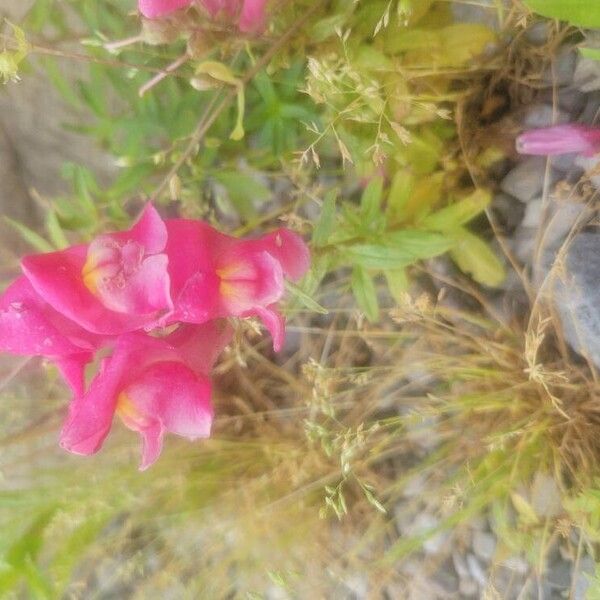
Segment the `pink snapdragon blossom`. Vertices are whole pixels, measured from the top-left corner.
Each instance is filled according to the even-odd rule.
[[[219,354],[231,338],[231,331],[224,322],[212,322],[201,326],[183,326],[167,337],[159,338],[140,333],[131,333],[120,336],[112,355],[102,361],[100,371],[85,394],[74,398],[61,435],[61,446],[71,452],[84,455],[93,454],[100,449],[111,428],[113,417],[116,413],[128,428],[139,433],[142,439],[142,456],[140,470],[145,470],[156,461],[161,452],[164,433],[172,433],[192,440],[210,437],[213,414],[211,399],[211,386],[208,375]]]
[[[137,223],[128,231],[102,235],[87,246],[76,246],[56,252],[29,256],[22,260],[23,271],[38,295],[56,310],[88,331],[96,334],[115,335],[144,328],[152,328],[164,314],[172,309],[167,256],[164,252],[167,242],[167,231],[164,223],[152,205],[148,205]]]
[[[230,20],[237,20],[240,31],[247,33],[256,33],[264,28],[266,0],[197,0],[214,20],[221,17]],[[158,19],[163,18],[179,10],[189,7],[194,4],[194,0],[139,0],[138,4],[140,13],[148,19]]]
[[[148,19],[155,19],[164,17],[178,10],[189,7],[192,3],[192,0],[139,0],[138,6],[141,14]]]
[[[580,153],[590,157],[600,151],[600,128],[576,124],[564,124],[545,128],[529,130],[519,136],[516,141],[517,151],[522,154],[535,155],[557,155],[569,153]]]
[[[83,393],[85,366],[92,360],[93,354],[104,342],[104,338],[88,332],[56,311],[39,296],[25,277],[21,276],[14,281],[0,297],[0,351],[23,356],[41,356],[54,362],[75,394]]]
[[[166,251],[169,258],[172,287],[171,291],[175,308],[169,320],[193,323],[203,323],[216,318],[227,317],[259,317],[271,333],[275,350],[280,350],[284,341],[284,322],[275,305],[283,296],[285,289],[285,277],[297,282],[309,268],[310,257],[307,246],[299,236],[288,230],[281,229],[255,240],[242,240],[225,235],[201,221],[182,219],[167,220],[168,240]]]

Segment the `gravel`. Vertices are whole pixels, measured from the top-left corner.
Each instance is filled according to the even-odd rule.
[[[546,157],[530,156],[521,161],[505,176],[500,185],[501,190],[505,193],[525,203],[539,196],[543,189],[546,170]],[[552,181],[556,181],[557,177],[551,173],[550,176]]]

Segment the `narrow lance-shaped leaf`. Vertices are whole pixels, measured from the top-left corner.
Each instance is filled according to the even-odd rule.
[[[379,310],[376,291],[372,278],[366,270],[359,267],[355,267],[352,274],[351,284],[353,293],[360,308],[371,322],[377,321],[379,314]]]

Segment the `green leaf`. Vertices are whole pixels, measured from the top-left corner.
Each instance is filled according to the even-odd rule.
[[[217,61],[204,61],[198,65],[195,71],[196,75],[206,75],[219,82],[234,86],[237,94],[237,104],[238,112],[235,126],[230,135],[230,139],[237,141],[241,140],[245,134],[243,123],[244,119],[245,105],[245,93],[243,81],[235,77],[235,76],[229,67],[224,64]]]
[[[588,0],[524,0],[526,5],[535,12],[543,16],[566,21],[574,25],[582,27],[595,28],[600,27],[600,3]]]
[[[511,498],[512,502],[522,522],[526,525],[532,525],[538,523],[538,517],[532,505],[521,495],[515,492],[511,492]]]
[[[383,178],[378,176],[372,178],[363,192],[361,199],[361,215],[367,224],[375,219],[380,215],[381,207],[383,184]]]
[[[367,269],[382,270],[392,270],[408,266],[414,262],[414,258],[401,248],[385,246],[373,244],[356,244],[340,250],[345,263],[354,264]]]
[[[328,310],[319,304],[299,287],[288,281],[286,281],[286,288],[289,293],[303,305],[310,310],[316,313],[321,314],[328,314]]]
[[[360,308],[365,314],[369,321],[374,322],[378,320],[379,314],[379,310],[376,291],[372,278],[362,267],[355,267],[352,274],[351,285],[353,293]]]
[[[323,202],[321,214],[313,231],[312,242],[316,247],[320,247],[326,245],[335,226],[337,190],[331,190],[326,196]]]
[[[394,299],[398,302],[402,299],[404,293],[408,292],[409,284],[407,274],[405,269],[399,269],[395,270],[387,270],[384,272],[390,293]]]
[[[426,228],[438,231],[442,231],[458,227],[467,223],[483,211],[489,204],[491,200],[491,194],[489,190],[477,189],[470,195],[462,200],[452,204],[428,216],[420,222],[420,225]]]
[[[16,25],[6,21],[13,30],[15,49],[0,51],[0,80],[5,83],[18,80],[19,65],[27,56],[30,50],[30,46],[26,39],[24,31]]]
[[[8,217],[4,217],[8,224],[12,226],[21,236],[29,244],[36,250],[40,252],[51,252],[56,249],[44,238],[37,233],[21,223],[17,221],[13,220]]]
[[[457,236],[456,242],[456,246],[451,252],[451,257],[462,271],[469,274],[478,282],[491,287],[496,287],[503,281],[506,275],[503,264],[486,243],[475,235],[463,229]]]
[[[582,56],[590,59],[600,61],[600,48],[592,48],[581,47],[579,50]]]
[[[56,213],[53,209],[48,212],[46,223],[46,228],[53,244],[58,249],[62,249],[69,246],[69,242],[61,226]]]
[[[248,220],[252,219],[256,214],[256,206],[269,198],[271,194],[270,190],[252,175],[247,173],[232,171],[221,171],[214,174],[214,179],[220,183],[226,188],[230,201],[243,219]]]
[[[409,202],[414,185],[414,178],[408,170],[399,170],[393,177],[387,200],[387,214],[390,221],[394,223],[402,221],[405,216],[405,209]]]
[[[442,254],[452,248],[455,244],[455,237],[435,232],[431,232],[419,230],[403,230],[401,231],[387,233],[385,238],[386,244],[392,245],[400,248],[415,260],[422,259],[428,259]]]

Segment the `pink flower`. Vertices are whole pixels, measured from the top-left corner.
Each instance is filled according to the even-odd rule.
[[[213,19],[223,17],[228,20],[237,20],[240,31],[247,33],[254,33],[264,29],[266,0],[198,0]],[[139,12],[148,19],[159,19],[165,17],[174,12],[188,7],[194,4],[194,0],[139,0]]]
[[[168,320],[195,323],[203,323],[219,317],[259,317],[271,333],[276,352],[282,347],[284,339],[284,322],[275,305],[283,296],[285,290],[284,277],[296,281],[302,277],[308,268],[310,259],[308,248],[300,237],[286,229],[280,229],[257,240],[240,240],[223,234],[203,222],[183,219],[167,220],[168,241],[166,250],[169,260],[175,310]]]
[[[522,154],[539,155],[555,155],[569,153],[581,153],[589,157],[600,152],[600,128],[576,124],[567,124],[538,129],[534,129],[521,134],[516,141],[517,151]]]
[[[112,355],[103,360],[99,372],[84,395],[75,396],[61,435],[61,447],[76,454],[89,455],[99,451],[110,430],[114,414],[118,414],[125,426],[142,436],[142,457],[140,469],[144,470],[156,461],[161,452],[163,436],[168,432],[193,440],[210,437],[213,409],[211,401],[211,386],[208,375],[218,355],[230,340],[232,331],[223,323],[212,322],[202,326],[183,326],[165,338],[157,338],[139,333],[131,333],[120,336]]]
[[[192,3],[192,0],[139,0],[139,12],[145,17],[149,19],[154,19],[161,18],[181,9],[189,7]]]
[[[91,361],[94,351],[102,345],[104,339],[88,332],[56,311],[39,296],[25,277],[21,276],[8,288],[0,298],[0,350],[18,355],[31,356],[41,356],[54,361],[75,394],[82,394],[84,383],[84,367]]]
[[[96,239],[88,246],[76,246],[57,252],[29,256],[22,260],[22,269],[38,295],[60,313],[90,332],[107,335],[117,335],[124,332],[153,327],[163,315],[172,309],[167,257],[164,251],[167,241],[166,226],[154,208],[148,205],[137,223],[128,231],[103,235]]]

